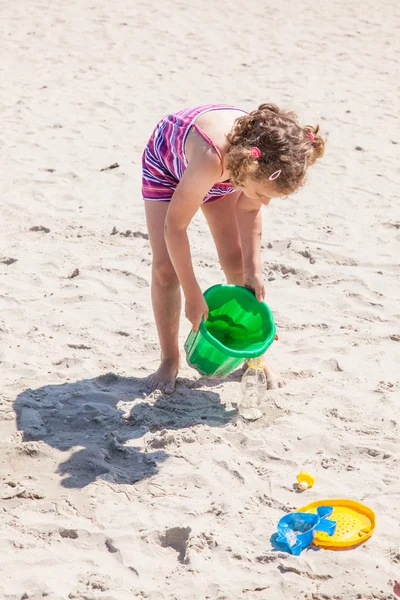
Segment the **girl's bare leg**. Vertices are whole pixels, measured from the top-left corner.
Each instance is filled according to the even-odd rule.
[[[175,388],[175,382],[178,372],[180,358],[178,340],[181,305],[181,294],[179,282],[169,256],[164,237],[164,225],[169,203],[165,202],[145,201],[145,208],[148,231],[153,256],[152,265],[152,274],[151,295],[154,315],[156,323],[161,350],[161,364],[155,373],[148,378],[148,385],[151,390],[158,389],[166,393],[172,393]]]
[[[242,253],[238,228],[236,218],[236,211],[232,208],[239,198],[240,192],[235,192],[220,200],[203,204],[202,209],[207,221],[215,243],[220,263],[226,277],[227,283],[232,284],[243,285],[243,268]],[[272,369],[264,360],[265,365],[264,369],[267,381],[268,389],[274,389],[278,387],[282,387],[284,383],[279,374]]]

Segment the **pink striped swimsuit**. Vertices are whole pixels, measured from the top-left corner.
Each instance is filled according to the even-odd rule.
[[[188,134],[192,126],[214,149],[221,160],[221,175],[223,171],[223,158],[221,152],[212,141],[195,123],[196,119],[205,112],[216,110],[242,110],[232,106],[220,104],[209,104],[183,110],[165,117],[157,125],[143,153],[142,160],[142,193],[144,200],[169,202],[187,166],[188,162],[185,153],[185,143]],[[214,184],[204,199],[203,203],[219,199],[235,191],[230,182],[222,182]]]

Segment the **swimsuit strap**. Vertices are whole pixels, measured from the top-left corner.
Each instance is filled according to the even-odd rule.
[[[222,154],[220,150],[215,144],[211,138],[195,123],[193,123],[192,126],[203,139],[215,150],[220,160],[221,164],[221,175],[222,175],[224,171],[223,158]]]

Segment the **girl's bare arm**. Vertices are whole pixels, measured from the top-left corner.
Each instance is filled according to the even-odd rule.
[[[244,276],[244,283],[255,291],[257,297],[260,301],[264,298],[265,292],[261,271],[261,249],[262,227],[262,215],[261,211],[262,203],[257,200],[250,199],[242,193],[237,204],[237,220],[242,249]]]
[[[220,174],[220,163],[218,157],[211,152],[206,152],[192,158],[172,198],[167,214],[165,225],[165,238],[169,254],[186,299],[186,316],[193,325],[193,330],[197,331],[203,317],[207,319],[208,309],[193,269],[189,242],[187,234],[187,229],[193,217],[199,208],[205,196],[217,181]]]

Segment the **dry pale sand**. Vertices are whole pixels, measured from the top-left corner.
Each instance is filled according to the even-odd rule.
[[[392,0],[247,2],[206,0],[196,3],[174,0],[2,1],[0,16],[1,195],[0,246],[0,448],[0,600],[119,600],[144,599],[393,600],[400,571],[399,477],[400,221],[396,183],[399,179],[399,4]],[[157,118],[171,111],[202,102],[232,102],[249,109],[263,101],[273,101],[298,111],[306,122],[319,122],[330,139],[325,160],[313,170],[308,187],[291,199],[275,202],[265,211],[264,268],[269,303],[275,314],[281,340],[270,349],[271,360],[284,371],[288,384],[284,391],[267,394],[264,418],[250,426],[238,421],[232,405],[239,396],[238,372],[225,381],[203,380],[185,365],[175,395],[145,394],[144,379],[158,363],[158,345],[149,299],[150,255],[140,194],[140,154]],[[377,512],[377,529],[366,545],[348,552],[308,551],[297,557],[273,550],[270,538],[281,515],[312,500],[343,496],[364,502]],[[196,271],[204,288],[223,280],[204,220],[200,216],[190,230]],[[315,473],[316,487],[300,495],[292,489],[297,472],[305,467]],[[190,329],[182,318],[182,343]],[[119,168],[100,171],[116,162]]]

